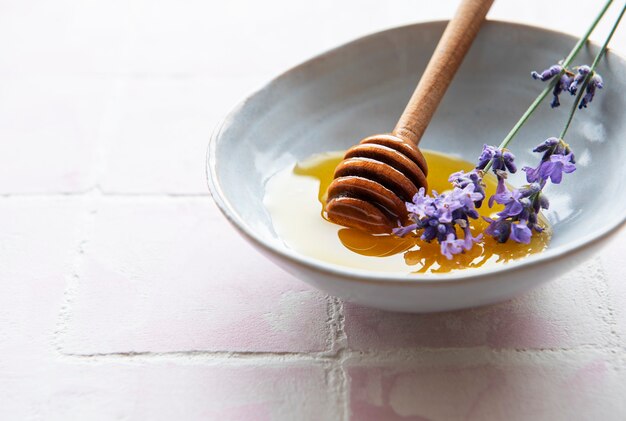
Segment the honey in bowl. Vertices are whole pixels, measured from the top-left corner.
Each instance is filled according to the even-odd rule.
[[[339,151],[315,155],[277,173],[267,183],[264,203],[270,214],[275,231],[288,247],[310,257],[343,266],[381,272],[445,273],[455,270],[476,268],[499,264],[540,252],[546,248],[550,238],[550,231],[546,221],[540,218],[541,224],[547,229],[532,236],[530,244],[522,244],[511,241],[500,243],[486,235],[468,251],[456,255],[450,260],[440,253],[440,245],[435,241],[428,243],[422,240],[416,235],[408,235],[403,238],[391,235],[374,235],[361,231],[336,225],[326,219],[324,210],[327,188],[332,181],[335,168],[343,158],[344,152]],[[452,188],[448,180],[450,174],[460,170],[469,171],[474,168],[474,164],[450,155],[424,150],[424,155],[429,165],[428,184],[430,189],[442,193]],[[487,198],[496,192],[496,179],[490,174],[484,177]],[[472,235],[478,235],[488,226],[487,222],[480,218],[471,221]],[[499,205],[489,208],[486,202],[478,209],[479,215],[488,217],[502,209]]]

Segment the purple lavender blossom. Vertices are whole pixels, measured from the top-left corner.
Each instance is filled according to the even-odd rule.
[[[412,203],[407,201],[406,205],[407,211],[414,214],[431,216],[435,210],[432,205],[432,201],[430,197],[425,194],[425,190],[422,186],[412,199]],[[434,192],[435,196],[438,193]]]
[[[532,78],[536,80],[538,79],[542,81],[546,81],[552,78],[558,74],[563,71],[563,67],[559,65],[554,65],[549,68],[540,73],[539,73],[535,71],[531,72],[531,74]]]
[[[515,241],[519,243],[529,244],[531,239],[532,233],[530,229],[527,225],[526,221],[521,220],[519,222],[511,224],[510,238]]]
[[[544,209],[549,209],[550,202],[549,201],[547,197],[543,194],[542,193],[539,197],[539,199],[537,202],[538,207]],[[537,212],[539,212],[539,209],[537,209]]]
[[[574,96],[577,92],[578,86],[583,82],[591,70],[589,66],[585,65],[577,66],[577,72],[569,86],[568,91]]]
[[[553,99],[550,106],[553,108],[560,106],[559,95],[564,91],[568,90],[573,80],[573,79],[566,69],[559,65],[554,65],[543,71],[541,74],[535,71],[531,72],[531,76],[536,80],[547,81],[560,74],[561,74],[558,81],[554,86],[552,94],[553,94]]]
[[[525,207],[525,203],[521,203],[524,198],[521,191],[517,189],[508,190],[505,186],[504,192],[500,194],[496,193],[493,197],[495,202],[499,204],[504,205],[504,209],[497,215],[504,218],[511,217],[515,217],[521,214]]]
[[[529,183],[539,183],[542,187],[549,180],[556,185],[561,182],[563,173],[570,173],[576,170],[574,156],[569,147],[565,142],[556,138],[549,138],[532,150],[535,152],[545,152],[537,168],[527,167],[522,168],[526,173],[526,178]]]
[[[558,145],[560,141],[558,138],[554,137],[550,137],[540,144],[533,149],[533,152],[543,152],[548,151],[548,150],[553,148]]]
[[[487,166],[490,161],[493,161],[492,166],[494,172],[501,171],[508,171],[512,173],[515,173],[517,169],[514,163],[515,156],[510,151],[485,144],[481,153],[478,159],[477,169],[482,170]]]
[[[419,228],[419,224],[415,223],[405,226],[400,225],[392,230],[392,234],[397,236],[399,237],[403,237]]]
[[[596,89],[603,89],[603,82],[602,77],[598,74],[594,74],[590,79],[587,85],[586,89],[586,93],[579,104],[579,109],[586,108],[588,104],[592,101],[596,91]]]
[[[506,173],[501,171],[496,173],[498,177],[498,185],[495,194],[490,197],[488,201],[490,208],[494,202],[504,206],[495,219],[484,218],[490,224],[484,233],[493,236],[498,242],[506,242],[509,238],[520,243],[529,243],[533,231],[540,232],[544,229],[538,224],[538,215],[541,210],[548,208],[549,202],[542,192],[543,188],[548,181],[558,185],[561,181],[563,173],[571,173],[576,169],[574,156],[568,144],[561,139],[551,137],[535,147],[532,152],[544,154],[537,168],[527,167],[522,168],[526,173],[526,178],[529,184],[519,189],[509,189],[505,184]]]
[[[485,186],[482,180],[483,176],[482,171],[475,169],[467,173],[461,170],[450,175],[448,180],[453,186],[461,189],[465,189],[468,185],[472,184],[474,186],[474,190],[475,194],[479,194],[481,198],[475,201],[473,205],[477,208],[480,208],[482,204],[483,200],[486,195],[484,190]]]
[[[475,191],[475,184],[467,184],[464,189],[455,188],[450,196],[454,196],[455,200],[463,207],[467,209],[472,209],[475,205],[476,202],[481,201],[484,197],[484,193],[478,192]]]
[[[501,201],[505,200],[505,197],[508,192],[504,181],[505,177],[501,175],[498,178],[498,182],[496,190],[496,193],[489,198],[488,202],[488,206],[491,208],[493,204],[497,197]],[[497,202],[500,203],[502,202]]]
[[[546,180],[549,178],[553,184],[560,184],[563,173],[571,173],[575,171],[576,167],[574,163],[572,154],[571,153],[567,155],[555,154],[550,157],[550,161],[543,163],[539,172],[540,177]]]
[[[504,209],[498,213],[496,219],[484,218],[490,224],[484,233],[492,236],[499,242],[506,242],[509,238],[517,242],[528,243],[532,234],[532,229],[539,233],[543,230],[538,224],[538,212],[542,209],[547,208],[547,201],[542,199],[541,188],[535,183],[520,189],[514,189],[510,190],[505,186],[503,192],[494,194],[490,200],[491,204],[494,201],[504,206]]]
[[[508,220],[503,218],[499,218],[495,220],[491,219],[492,218],[483,217],[485,221],[489,222],[490,225],[486,228],[484,232],[489,235],[496,239],[498,242],[503,243],[509,239],[511,230],[511,222]]]
[[[563,73],[560,78],[558,83],[555,84],[552,94],[553,94],[553,99],[551,103],[551,107],[554,108],[560,106],[559,96],[563,91],[567,91],[573,79],[571,76],[566,73]]]
[[[532,183],[520,189],[509,189],[505,183],[507,175],[506,169],[510,170],[510,166],[504,165],[505,169],[495,171],[498,181],[495,194],[490,197],[488,203],[491,208],[495,202],[505,207],[497,214],[497,219],[483,218],[490,224],[484,232],[492,236],[499,242],[506,242],[509,238],[517,242],[528,243],[532,235],[532,230],[539,232],[543,230],[538,224],[538,213],[543,208],[547,208],[547,200],[543,199],[541,192],[542,186],[538,183]],[[536,151],[554,151],[558,145],[558,139],[548,139],[536,147]]]
[[[452,259],[454,254],[461,253],[464,249],[464,240],[456,239],[455,234],[451,233],[447,235],[446,239],[440,242],[441,246],[441,252],[448,260]]]
[[[484,144],[482,149],[481,154],[478,159],[478,163],[476,167],[477,169],[482,170],[486,167],[489,162],[493,159],[497,151],[497,147]]]
[[[540,73],[535,71],[531,72],[531,76],[536,80],[547,81],[560,74],[558,82],[554,84],[553,93],[553,99],[551,103],[552,108],[560,106],[559,96],[562,92],[567,91],[574,95],[577,93],[579,87],[584,83],[591,71],[590,65],[583,65],[576,67],[573,73],[567,69],[559,65],[554,65]],[[593,72],[586,85],[586,93],[579,105],[579,109],[586,108],[593,98],[597,89],[603,89],[603,81],[600,75]]]
[[[542,165],[545,162],[540,162],[540,163],[537,168],[527,167],[523,167],[522,170],[526,172],[526,178],[529,183],[536,183],[541,181],[540,172]]]
[[[409,217],[414,223],[404,227],[400,226],[392,231],[394,235],[403,236],[413,231],[421,231],[421,240],[428,242],[436,240],[441,244],[441,252],[450,260],[454,254],[470,249],[475,242],[480,240],[482,236],[473,237],[469,229],[469,219],[477,219],[479,215],[475,208],[475,203],[484,200],[484,190],[482,186],[482,178],[478,172],[472,172],[465,174],[460,172],[452,175],[450,179],[457,183],[451,191],[440,195],[433,191],[432,196],[426,195],[424,187],[420,189],[411,202],[406,204],[409,213]],[[464,232],[464,238],[459,238],[459,231]],[[461,183],[465,184],[463,188],[459,187]],[[475,187],[479,185],[479,191]]]
[[[476,237],[472,236],[470,229],[469,224],[466,224],[463,230],[464,230],[464,237],[463,241],[464,241],[463,247],[464,249],[469,251],[472,247],[474,243],[481,241],[483,236],[482,234],[477,235]]]

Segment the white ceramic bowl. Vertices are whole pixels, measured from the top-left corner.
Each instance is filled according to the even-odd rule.
[[[210,190],[218,206],[238,231],[262,252],[286,270],[312,285],[333,295],[365,305],[397,311],[426,312],[456,309],[498,302],[512,297],[568,271],[597,250],[624,223],[626,212],[626,142],[626,94],[626,61],[610,52],[597,68],[604,78],[606,88],[598,93],[590,108],[578,113],[567,138],[578,157],[578,170],[548,192],[552,205],[547,215],[555,230],[551,243],[545,252],[491,269],[475,269],[438,275],[390,274],[356,270],[316,260],[286,247],[274,231],[263,201],[265,182],[277,171],[317,152],[346,149],[365,136],[390,131],[402,111],[445,26],[445,22],[433,22],[396,28],[359,39],[321,55],[286,72],[247,98],[227,116],[212,136],[209,147],[207,165]],[[484,143],[497,145],[544,85],[530,78],[530,70],[543,70],[565,56],[576,42],[574,37],[538,28],[501,22],[486,22],[420,144],[421,148],[457,153],[473,162]],[[551,110],[547,99],[510,146],[517,156],[518,166],[535,165],[537,158],[529,150],[548,137],[557,136],[565,120],[572,100],[568,98],[560,109]],[[582,50],[574,64],[591,63],[597,47]],[[522,174],[516,174],[511,183],[523,184]]]

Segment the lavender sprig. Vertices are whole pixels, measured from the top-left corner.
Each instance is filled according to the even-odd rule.
[[[546,88],[542,91],[528,108],[509,132],[499,146],[500,149],[506,148],[510,142],[543,100],[554,88],[556,84],[560,79],[560,75],[558,79],[554,78]],[[583,36],[580,39],[561,64],[562,68],[567,68],[571,63],[578,53],[587,42],[590,35],[606,12],[613,0],[607,0],[603,7]],[[604,50],[611,36],[619,23],[620,15],[611,32],[603,48]],[[489,163],[486,168],[489,169]]]
[[[538,214],[541,209],[548,209],[548,200],[541,194],[542,186],[534,182],[519,189],[510,189],[504,184],[509,174],[516,173],[515,158],[511,152],[484,144],[482,156],[492,150],[494,158],[493,171],[496,175],[498,182],[495,194],[490,197],[488,201],[489,208],[495,203],[505,206],[503,210],[498,212],[495,219],[483,217],[489,224],[484,233],[492,236],[499,242],[505,242],[510,239],[522,243],[529,243],[532,235],[532,231],[540,232],[544,230],[538,223]],[[502,157],[502,163],[497,162],[498,156]]]
[[[622,8],[622,9],[599,51],[596,55],[589,69],[590,71],[583,82],[583,86],[577,95],[569,114],[568,119],[564,127],[559,136],[559,139],[564,139],[576,111],[577,105],[579,109],[586,108],[593,98],[596,88],[602,89],[604,85],[603,79],[594,73],[596,67],[600,60],[605,54],[607,47],[622,19],[626,11],[626,3]],[[580,99],[584,89],[586,89],[586,94],[582,101]],[[587,84],[591,79],[594,86],[587,88]],[[611,0],[605,5],[604,12],[611,2]],[[603,12],[599,15],[601,16]]]
[[[548,80],[552,78],[551,85],[545,88],[502,142],[499,148],[504,149],[551,89],[554,97],[551,106],[555,109],[559,104],[558,95],[565,90],[577,95],[564,128],[558,138],[549,138],[535,148],[533,152],[544,153],[537,168],[525,167],[526,177],[530,184],[519,190],[514,189],[506,194],[504,182],[499,177],[498,192],[491,199],[505,205],[505,210],[499,213],[497,219],[489,220],[490,225],[485,232],[493,236],[500,241],[507,237],[519,242],[530,241],[531,230],[528,224],[531,218],[535,219],[540,209],[548,209],[549,203],[542,191],[548,181],[558,185],[561,181],[563,173],[575,172],[575,158],[569,147],[563,140],[571,122],[576,109],[586,108],[593,99],[596,89],[602,89],[604,84],[601,76],[595,73],[595,69],[626,10],[626,4],[622,10],[591,66],[580,66],[575,68],[577,75],[566,69],[578,51],[577,47],[582,46],[583,38],[561,65],[552,66],[542,73],[532,72],[531,76],[535,79]],[[588,36],[612,1],[608,1],[594,23],[585,36]],[[539,232],[541,228],[534,222],[533,229]],[[586,94],[582,99],[583,90]],[[514,226],[515,220],[520,221]]]
[[[574,154],[563,140],[576,109],[586,108],[592,100],[597,89],[602,89],[604,85],[602,78],[594,71],[626,9],[625,5],[591,66],[578,66],[571,71],[567,68],[613,1],[609,0],[585,34],[562,63],[554,65],[540,73],[532,72],[532,78],[551,82],[538,96],[507,135],[498,147],[484,145],[475,169],[467,173],[461,171],[451,174],[449,180],[453,186],[452,192],[439,195],[434,191],[431,198],[422,187],[411,202],[406,204],[412,224],[394,229],[394,234],[402,236],[414,231],[421,231],[421,239],[428,242],[435,240],[440,243],[441,253],[451,260],[454,255],[470,249],[474,243],[482,240],[482,233],[474,238],[470,228],[470,220],[479,218],[476,208],[481,206],[485,198],[483,175],[491,169],[496,175],[498,182],[496,193],[488,199],[489,208],[496,202],[504,207],[494,218],[483,218],[490,223],[484,233],[492,236],[499,242],[511,240],[521,243],[530,243],[533,231],[540,232],[544,229],[538,224],[538,214],[543,209],[548,209],[550,203],[542,191],[549,181],[554,184],[561,183],[563,174],[571,173],[576,170]],[[524,167],[528,184],[518,189],[508,187],[505,182],[509,173],[516,173],[515,156],[505,148],[551,90],[553,94],[552,107],[560,106],[559,95],[565,91],[577,96],[565,126],[558,138],[548,138],[532,150],[537,153],[541,153],[542,157],[537,167]]]
[[[433,196],[427,195],[423,186],[413,198],[412,202],[406,204],[409,217],[414,223],[404,227],[400,226],[392,231],[395,235],[404,236],[413,231],[418,230],[422,231],[420,238],[424,241],[429,242],[436,240],[441,244],[441,252],[447,259],[452,259],[454,254],[471,249],[472,245],[481,239],[482,235],[474,237],[470,230],[470,219],[477,219],[479,215],[475,207],[475,202],[484,200],[484,193],[477,191],[474,182],[467,182],[464,188],[454,187],[452,191],[440,195],[433,191]],[[463,232],[463,238],[459,237]]]
[[[560,106],[559,95],[563,92],[570,92],[573,96],[577,94],[579,86],[586,85],[586,94],[583,99],[579,104],[579,109],[586,108],[593,98],[597,89],[602,89],[603,85],[603,80],[601,76],[594,71],[590,66],[586,65],[575,67],[574,70],[570,70],[560,65],[554,65],[540,73],[534,71],[530,73],[534,80],[548,81],[557,76],[558,82],[555,83],[552,91],[553,97],[551,104],[552,109]]]

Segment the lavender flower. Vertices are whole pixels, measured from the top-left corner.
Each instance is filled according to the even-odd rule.
[[[500,194],[496,193],[493,197],[495,202],[504,205],[504,209],[498,213],[496,219],[484,218],[490,224],[484,232],[494,237],[499,242],[506,242],[509,238],[516,242],[529,243],[533,230],[540,233],[543,229],[538,224],[538,214],[541,209],[546,209],[548,204],[547,200],[542,199],[541,188],[536,184],[532,184],[520,189],[514,189],[510,190],[505,186]],[[503,181],[499,181],[504,185]]]
[[[552,78],[563,71],[563,67],[557,64],[558,65],[554,65],[540,73],[533,71],[531,73],[532,78],[536,80],[538,79],[542,81],[546,81]]]
[[[570,173],[576,170],[574,155],[567,144],[562,140],[555,138],[549,138],[541,144],[534,148],[532,152],[545,152],[537,168],[525,167],[522,170],[526,172],[526,178],[529,183],[539,183],[542,187],[549,180],[556,185],[561,182],[563,173]]]
[[[483,235],[481,234],[477,235],[476,237],[472,236],[469,225],[467,223],[464,229],[464,244],[463,246],[465,250],[469,250],[472,248],[473,244],[482,240]]]
[[[457,239],[453,233],[447,235],[445,240],[441,241],[441,252],[447,259],[451,260],[454,254],[457,254],[462,252],[464,248],[464,241]]]
[[[499,218],[495,220],[490,218],[484,217],[482,218],[491,224],[486,228],[484,232],[489,235],[496,239],[498,242],[503,243],[507,241],[510,236],[511,230],[511,222],[503,218]]]
[[[543,162],[540,162],[539,166],[537,168],[527,167],[523,167],[522,170],[526,172],[526,178],[529,183],[541,182],[542,178],[540,175],[540,173],[542,166]]]
[[[592,71],[590,67],[586,65],[583,65],[576,68],[576,74],[572,79],[567,89],[572,95],[576,95],[578,90],[581,85],[585,86],[585,82],[587,79],[586,86],[586,91],[584,96],[578,105],[578,109],[587,108],[588,104],[592,101],[596,91],[596,89],[602,89],[604,85],[602,77],[594,71]]]
[[[521,191],[516,189],[510,190],[504,185],[504,178],[500,177],[498,180],[498,188],[496,193],[489,200],[490,205],[492,205],[494,201],[499,204],[504,205],[504,210],[498,213],[498,216],[505,217],[513,217],[519,215],[525,207],[520,201],[521,195]]]
[[[487,165],[494,157],[496,153],[497,148],[495,146],[491,146],[486,144],[484,144],[482,149],[481,154],[478,159],[478,165],[475,167],[478,169],[483,170]]]
[[[402,226],[399,222],[397,227],[392,230],[393,234],[399,237],[403,237],[414,231],[419,228],[419,224],[416,223],[405,226]]]
[[[579,109],[586,108],[587,106],[592,100],[595,94],[596,89],[603,89],[603,81],[602,77],[598,74],[594,74],[590,79],[587,85],[586,89],[586,93],[579,104]]]
[[[539,232],[543,230],[538,224],[538,213],[543,208],[547,208],[548,204],[541,193],[541,186],[537,183],[532,183],[520,189],[509,189],[504,182],[507,177],[506,168],[512,173],[511,168],[516,168],[513,162],[514,158],[511,154],[510,165],[503,165],[505,169],[495,170],[498,182],[495,194],[490,197],[488,203],[491,208],[495,202],[504,206],[503,210],[497,213],[497,219],[483,218],[490,224],[484,233],[492,236],[499,242],[506,242],[509,238],[516,242],[529,243],[532,235],[532,230]],[[551,148],[555,150],[555,141],[548,139],[536,148],[541,151],[546,151]]]
[[[504,206],[503,210],[498,213],[496,219],[484,218],[491,225],[484,231],[500,242],[506,242],[509,238],[520,243],[529,243],[533,231],[539,232],[543,230],[538,223],[538,214],[543,209],[548,209],[549,201],[541,191],[548,181],[558,185],[561,181],[563,173],[570,173],[576,170],[574,155],[568,144],[561,139],[551,137],[535,147],[532,152],[544,153],[537,168],[527,167],[522,168],[526,173],[526,178],[529,184],[519,189],[508,189],[504,182],[506,175],[503,171],[497,172],[498,178],[498,185],[495,194],[488,199],[490,208],[494,202]]]
[[[458,207],[467,209],[469,212],[474,209],[476,202],[482,201],[484,197],[484,193],[478,192],[475,191],[475,184],[469,184],[462,189],[456,188],[452,191],[454,192],[449,197],[455,196],[454,198],[460,206]]]
[[[529,244],[531,239],[532,233],[531,229],[527,226],[527,222],[523,220],[520,221],[511,225],[510,238],[515,241],[519,243]]]
[[[554,137],[550,137],[540,144],[533,149],[533,152],[545,152],[558,145],[560,141],[558,138]]]
[[[467,173],[461,170],[450,175],[448,180],[453,186],[464,190],[468,185],[472,184],[474,187],[474,193],[478,194],[482,197],[474,202],[475,208],[481,208],[483,200],[486,195],[485,192],[485,186],[482,180],[483,178],[483,173],[479,170],[475,169]]]
[[[473,243],[480,240],[482,236],[473,237],[469,229],[469,219],[477,219],[479,215],[475,208],[475,202],[484,200],[484,190],[476,192],[476,185],[481,186],[482,180],[472,180],[479,174],[471,172],[467,174],[454,173],[457,175],[451,178],[465,184],[463,188],[455,186],[451,192],[440,195],[433,191],[433,196],[426,195],[424,187],[420,189],[411,202],[406,204],[409,213],[409,217],[415,223],[404,227],[400,226],[392,231],[394,235],[403,236],[413,231],[422,230],[421,239],[427,242],[437,239],[441,246],[441,251],[448,259],[452,259],[452,254],[457,254],[472,247]],[[464,233],[463,238],[459,238],[459,230]]]
[[[576,167],[573,161],[573,154],[564,155],[556,154],[550,157],[550,161],[545,163],[539,173],[540,177],[547,180],[549,177],[553,184],[560,184],[563,173],[571,173],[575,171]]]
[[[407,202],[406,204],[407,212],[418,215],[426,215],[430,216],[433,215],[435,209],[432,204],[433,203],[431,198],[425,194],[425,188],[420,188],[417,194],[415,194],[412,200],[412,203]],[[435,196],[438,193],[434,192]]]
[[[505,178],[505,174],[501,173],[498,177],[498,182],[496,190],[496,193],[489,198],[488,202],[488,206],[491,208],[493,204],[497,197],[500,201],[503,201],[506,196],[508,191],[506,187],[504,182]]]
[[[554,108],[560,106],[559,96],[563,91],[567,91],[573,79],[569,74],[563,73],[560,78],[558,83],[554,87],[553,92],[553,99],[551,103],[551,107]]]
[[[551,103],[552,108],[558,107],[560,105],[559,96],[564,90],[568,90],[572,80],[571,76],[567,73],[567,69],[564,68],[560,65],[554,65],[549,68],[545,70],[541,73],[535,71],[531,72],[532,78],[536,80],[547,81],[558,75],[562,73],[558,81],[555,85],[553,91],[553,99]]]
[[[487,166],[490,161],[493,161],[492,166],[494,172],[501,171],[508,171],[512,173],[515,173],[517,169],[514,163],[515,156],[507,150],[484,144],[481,154],[478,159],[477,169],[482,170]]]
[[[535,71],[531,72],[531,76],[536,80],[547,81],[560,74],[558,82],[554,85],[553,93],[553,99],[551,103],[552,108],[560,106],[559,96],[563,91],[567,91],[575,96],[579,88],[585,81],[588,76],[592,71],[588,65],[582,65],[574,68],[574,73],[559,65],[554,65],[540,73]],[[597,89],[603,89],[603,81],[601,76],[593,72],[586,85],[586,93],[579,105],[579,109],[586,108],[593,98]]]
[[[589,66],[585,65],[576,67],[577,73],[570,84],[568,89],[571,94],[574,95],[577,93],[578,86],[583,82],[591,70]]]

